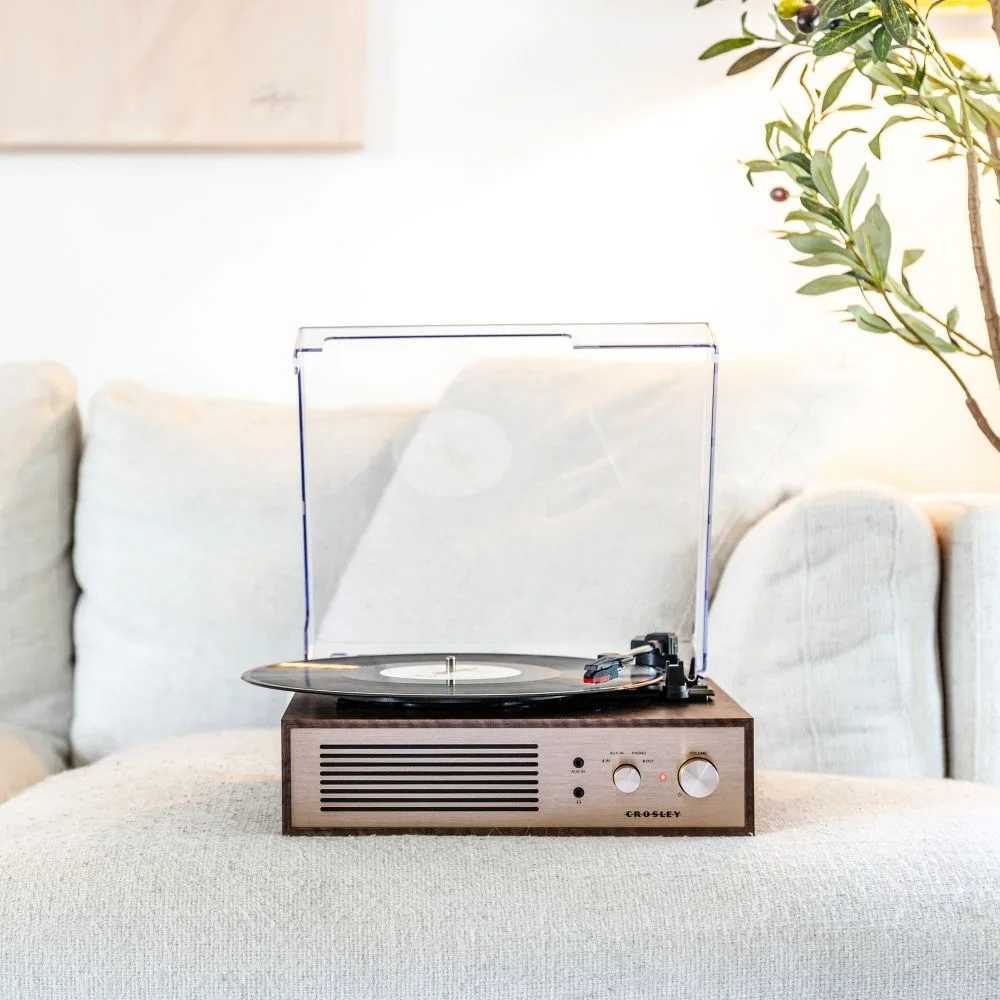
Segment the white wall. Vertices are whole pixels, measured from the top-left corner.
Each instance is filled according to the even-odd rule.
[[[106,380],[123,375],[186,391],[289,398],[290,350],[299,324],[672,319],[709,319],[728,354],[795,351],[805,365],[848,365],[868,386],[857,420],[864,433],[846,441],[836,474],[872,476],[912,488],[1000,489],[1000,457],[980,442],[959,398],[930,358],[840,324],[832,300],[796,297],[793,288],[815,274],[789,265],[787,248],[767,235],[781,221],[782,209],[748,188],[736,160],[759,152],[761,120],[776,106],[768,72],[724,80],[725,63],[699,64],[697,53],[730,30],[741,7],[724,0],[697,12],[689,0],[517,0],[489,5],[465,0],[369,0],[368,145],[357,154],[20,154],[0,156],[0,274],[0,359],[51,357],[75,370],[85,399]],[[879,177],[890,217],[901,217],[906,244],[928,247],[919,277],[927,299],[948,308],[953,296],[975,318],[977,301],[965,235],[960,172],[926,162],[926,153],[900,134],[891,147],[897,176]],[[1000,391],[985,367],[973,378],[1000,421]]]

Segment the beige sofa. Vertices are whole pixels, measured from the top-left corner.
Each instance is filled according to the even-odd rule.
[[[0,367],[0,633],[0,973],[0,998],[433,998],[678,997],[997,998],[1000,990],[1000,504],[989,498],[910,498],[869,486],[782,493],[752,521],[726,560],[712,608],[712,674],[756,714],[758,835],[751,839],[412,837],[293,839],[280,837],[277,721],[284,700],[238,683],[243,668],[297,654],[301,642],[293,419],[282,406],[178,398],[121,386],[102,393],[90,411],[83,454],[72,381],[54,365]],[[384,454],[412,414],[357,413],[345,427],[335,482],[339,517],[328,551],[346,563],[391,473]]]

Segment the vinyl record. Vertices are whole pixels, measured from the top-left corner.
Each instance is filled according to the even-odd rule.
[[[466,653],[428,653],[349,656],[309,661],[279,663],[249,670],[242,678],[252,684],[289,691],[314,693],[367,701],[417,704],[471,702],[519,702],[636,690],[659,681],[663,676],[653,668],[632,666],[624,668],[619,675],[597,683],[585,681],[585,669],[592,661],[580,658],[534,655]]]

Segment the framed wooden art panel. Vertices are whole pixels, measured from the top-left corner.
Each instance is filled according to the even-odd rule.
[[[363,50],[362,0],[0,0],[0,35],[5,41],[0,67],[0,148],[121,148],[348,149],[361,145]]]

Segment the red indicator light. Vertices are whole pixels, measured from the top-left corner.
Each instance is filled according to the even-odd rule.
[[[667,772],[661,772],[658,776],[659,782],[663,783],[667,782],[669,776]]]

